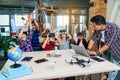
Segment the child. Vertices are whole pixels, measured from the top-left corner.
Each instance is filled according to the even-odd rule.
[[[65,32],[67,31],[61,31],[63,30],[60,31],[61,35],[61,40],[62,44],[60,46],[60,50],[66,49],[70,49],[70,41],[72,38],[70,34],[68,33]]]
[[[43,43],[44,40],[48,33],[49,35],[50,32],[51,31],[45,28],[43,28],[43,30],[40,35],[39,38],[39,42],[40,44]]]
[[[42,46],[43,50],[53,50],[56,44],[57,46],[60,46],[61,45],[61,41],[60,38],[58,37],[58,35],[55,35],[55,37],[57,39],[57,41],[52,40],[52,38],[50,37],[50,35],[47,35],[47,37]],[[58,42],[57,42],[58,41]]]
[[[77,32],[78,24],[76,24],[74,29],[74,33],[73,37],[74,41],[74,44],[81,46],[84,46],[87,50],[88,43],[84,37],[84,33],[82,32]]]
[[[41,48],[43,43],[44,42],[46,37],[48,36],[46,35],[50,33],[50,30],[46,28],[45,23],[43,26],[43,30],[39,36],[39,40],[40,46]]]
[[[40,32],[39,29],[39,25],[35,19],[34,18],[34,13],[30,13],[28,16],[28,21],[31,21],[32,27],[32,32],[33,30],[32,34],[33,32],[32,36],[32,40],[31,40],[33,51],[40,51],[41,49],[39,43],[39,36]]]
[[[27,32],[24,32],[24,30],[26,26],[26,25],[25,23],[21,30],[18,36],[19,43],[20,47],[21,48],[23,52],[28,52],[33,51],[31,44],[32,34],[32,27],[30,22],[30,29],[27,35]]]

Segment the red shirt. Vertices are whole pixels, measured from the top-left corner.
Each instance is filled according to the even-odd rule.
[[[53,50],[54,45],[55,47],[55,42],[51,41],[45,45],[47,46],[42,50]]]

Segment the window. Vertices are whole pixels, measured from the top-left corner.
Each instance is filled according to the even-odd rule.
[[[15,22],[15,26],[18,32],[20,28],[21,29],[24,24],[25,22],[26,24],[26,21],[21,19],[23,17],[27,20],[28,18],[28,14],[24,15],[15,14],[14,17],[15,15],[15,20],[14,18]],[[25,28],[25,31],[29,30],[27,29],[29,28]]]
[[[0,26],[0,36],[10,36],[10,30],[9,26],[4,27]]]
[[[86,16],[84,15],[80,15],[79,18],[79,30],[80,32],[84,30],[82,26],[84,25],[82,24],[86,24]]]
[[[69,16],[67,15],[58,15],[57,18],[57,26],[56,24],[57,28],[56,26],[55,31],[62,30],[63,29],[67,29],[69,24]]]
[[[71,12],[72,16],[71,14],[71,31],[69,32],[73,33],[74,27],[77,22],[78,26],[78,32],[84,31],[83,26],[83,24],[87,24],[87,19],[86,21],[87,17],[87,10],[85,9],[73,9]]]
[[[9,15],[0,15],[0,36],[10,36],[10,32],[9,21]]]
[[[0,25],[9,25],[9,15],[0,15]]]
[[[56,13],[52,13],[54,14],[54,16],[53,20],[54,18],[53,22],[54,26],[53,24],[54,30],[54,32],[58,32],[63,29],[67,30],[66,31],[71,33],[72,35],[73,33],[74,27],[77,22],[78,26],[78,30],[79,32],[84,31],[83,26],[82,28],[83,24],[87,24],[87,15],[88,17],[87,13],[87,9],[80,9],[76,8],[78,9],[74,8],[76,9],[59,9],[61,10],[58,9]],[[52,18],[51,17],[51,13],[47,12],[44,12],[43,18],[43,22],[46,22],[51,23]]]
[[[20,15],[16,14],[15,17],[15,25],[18,26],[24,26],[22,25],[26,22],[20,18],[24,17],[26,20],[28,15]]]

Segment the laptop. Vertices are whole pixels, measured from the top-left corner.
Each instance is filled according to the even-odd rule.
[[[99,62],[103,61],[105,61],[97,56],[90,56],[85,48],[85,47],[72,44],[70,44],[72,48],[75,52],[79,54],[87,57],[97,61]]]
[[[85,47],[72,44],[70,44],[72,48],[75,52],[79,54],[90,58],[90,56],[87,52],[87,49],[86,51]]]

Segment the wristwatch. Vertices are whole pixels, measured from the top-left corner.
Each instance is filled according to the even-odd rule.
[[[96,52],[97,55],[101,55],[101,52],[99,51]]]

